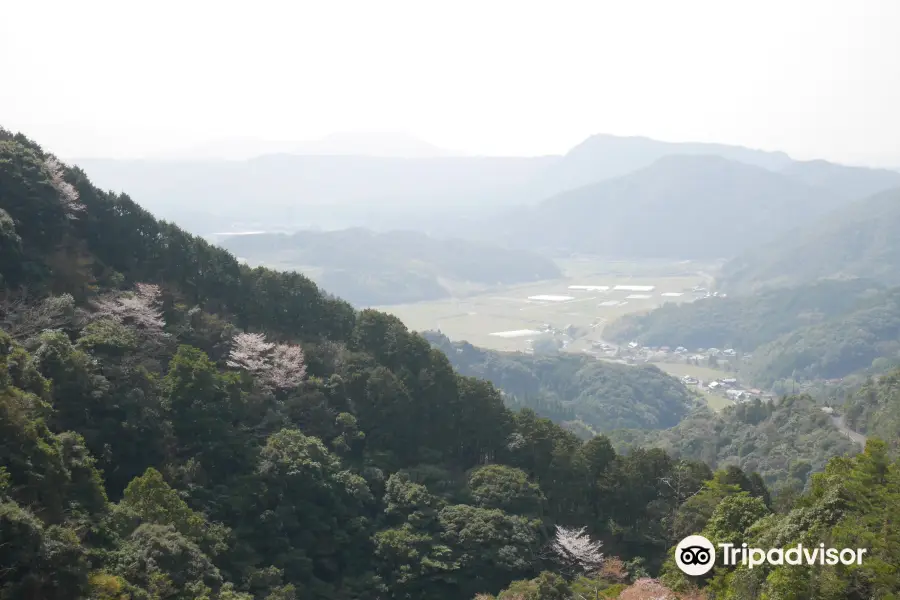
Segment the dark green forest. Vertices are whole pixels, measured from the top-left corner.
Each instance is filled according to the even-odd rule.
[[[469,598],[536,575],[549,564],[541,555],[553,525],[587,527],[616,555],[632,563],[635,576],[659,564],[672,539],[660,517],[680,501],[654,479],[684,465],[657,451],[618,457],[602,436],[586,443],[531,411],[510,412],[491,384],[455,374],[446,357],[391,316],[372,311],[355,312],[347,303],[326,295],[303,276],[240,265],[230,254],[149,215],[126,196],[100,192],[78,169],[66,169],[26,138],[4,134],[0,147],[0,194],[3,210],[3,443],[2,598]],[[692,485],[698,486],[712,474],[698,463]]]
[[[880,371],[900,363],[900,288],[894,288],[865,303],[857,310],[821,323],[799,328],[755,349],[752,359],[742,366],[742,372],[751,380],[765,387],[781,379],[807,380],[840,378],[865,369]]]
[[[488,382],[456,373],[446,356],[392,317],[372,310],[358,312],[300,275],[241,265],[231,254],[148,214],[124,194],[101,192],[79,169],[66,167],[27,138],[0,130],[0,322],[0,598],[33,600],[470,599],[481,593],[507,598],[639,597],[642,589],[678,590],[681,597],[752,598],[888,598],[899,592],[897,535],[897,466],[877,440],[854,459],[833,459],[796,503],[780,506],[759,475],[735,467],[714,471],[701,462],[676,458],[659,449],[635,449],[620,455],[603,435],[585,441],[530,410],[508,410],[498,389]],[[816,571],[716,569],[708,580],[687,582],[674,575],[668,551],[684,533],[700,531],[715,541],[749,535],[783,543],[803,538],[870,548],[868,560],[858,568],[826,567]],[[588,536],[602,548],[603,559],[557,549],[571,537]]]
[[[600,361],[582,355],[568,354],[541,356],[499,352],[475,347],[465,342],[452,343],[447,337],[435,332],[424,332],[424,336],[434,346],[446,354],[454,368],[462,374],[486,380],[507,394],[507,403],[514,407],[526,407],[575,431],[587,434],[625,428],[661,429],[674,426],[689,412],[695,401],[683,384],[651,365],[637,367]]]
[[[768,487],[776,492],[786,490],[799,491],[803,489],[811,472],[821,471],[830,458],[855,454],[863,449],[832,426],[829,417],[811,397],[801,395],[787,397],[777,402],[755,400],[729,407],[717,414],[704,407],[696,410],[676,426],[665,430],[617,430],[608,434],[615,448],[623,453],[634,447],[659,447],[675,457],[701,461],[716,468],[736,466],[748,472],[758,472]]]
[[[845,399],[845,420],[849,426],[861,432],[877,436],[887,441],[891,450],[895,452],[900,448],[900,368],[887,374],[867,381]]]

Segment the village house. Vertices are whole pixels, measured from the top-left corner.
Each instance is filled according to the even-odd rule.
[[[735,401],[739,401],[745,399],[745,398],[749,399],[749,394],[743,390],[731,389],[726,390],[726,396],[730,399]]]

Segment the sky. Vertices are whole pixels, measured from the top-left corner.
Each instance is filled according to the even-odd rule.
[[[141,157],[222,139],[307,140],[345,131],[402,131],[441,147],[474,154],[519,156],[563,153],[593,133],[640,135],[671,141],[713,141],[786,152],[799,159],[824,158],[840,162],[900,167],[900,0],[588,0],[584,1],[428,0],[258,0],[237,2],[197,0],[29,0],[0,6],[0,126],[22,132],[62,157]]]

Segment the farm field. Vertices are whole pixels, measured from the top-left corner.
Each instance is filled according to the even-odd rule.
[[[666,302],[684,302],[693,300],[692,287],[707,286],[710,278],[701,265],[690,263],[665,264],[661,263],[625,263],[586,258],[557,260],[565,274],[563,278],[492,289],[488,291],[461,293],[455,298],[407,304],[382,306],[376,309],[398,316],[412,331],[439,330],[454,341],[465,341],[484,348],[506,351],[526,351],[531,341],[540,335],[538,331],[547,326],[559,330],[572,326],[576,332],[570,350],[576,351],[590,348],[591,341],[600,341],[603,325],[625,314],[650,310]],[[682,295],[662,297],[663,293]],[[627,286],[626,289],[613,289],[617,286]]]
[[[702,366],[698,366],[682,363],[652,363],[663,371],[669,374],[680,378],[687,375],[694,377],[704,382],[731,377],[735,377],[735,375],[726,371]],[[701,392],[701,397],[703,397],[711,409],[717,412],[728,406],[734,406],[734,402],[720,393]]]
[[[709,408],[716,412],[719,412],[725,408],[731,406],[735,406],[734,402],[726,397],[716,393],[706,393],[701,396],[705,399]]]
[[[723,370],[703,366],[699,366],[683,363],[652,363],[660,369],[667,373],[680,377],[687,376],[691,376],[705,382],[731,377],[736,377],[736,375]]]

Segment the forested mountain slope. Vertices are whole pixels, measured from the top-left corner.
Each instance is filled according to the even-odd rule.
[[[438,239],[414,231],[395,231],[383,233],[359,228],[329,232],[304,231],[291,234],[251,234],[225,237],[221,245],[239,257],[252,263],[300,270],[332,292],[358,306],[370,306],[411,302],[446,297],[452,293],[445,287],[451,282],[484,285],[510,284],[561,277],[561,271],[553,261],[524,250],[510,250],[491,244],[455,239]]]
[[[709,297],[689,303],[670,303],[644,314],[627,315],[604,327],[604,338],[623,343],[636,341],[644,345],[696,348],[733,348],[747,352],[784,334],[804,326],[816,324],[878,301],[884,287],[879,282],[867,280],[824,281],[763,291],[755,294],[721,297]]]
[[[789,396],[782,400],[765,402],[758,400],[726,408],[722,413],[715,414],[705,408],[697,410],[673,428],[662,430],[620,430],[608,434],[617,450],[624,451],[636,447],[659,447],[677,457],[704,462],[718,468],[737,466],[748,472],[759,472],[768,486],[776,490],[787,488],[802,490],[808,474],[822,470],[832,457],[854,454],[862,449],[833,426],[829,418],[812,399],[806,396]]]
[[[752,359],[742,366],[742,372],[755,383],[767,386],[780,379],[828,379],[841,378],[857,371],[871,367],[877,360],[897,363],[900,359],[900,288],[892,288],[861,303],[855,310],[817,324],[801,327],[783,335],[757,348]]]
[[[514,580],[559,567],[544,552],[553,525],[584,526],[605,544],[606,554],[658,567],[673,539],[663,520],[683,499],[654,480],[676,470],[691,469],[686,489],[699,487],[712,473],[702,465],[676,462],[658,450],[618,457],[602,437],[587,443],[529,411],[511,413],[491,384],[455,374],[445,356],[392,317],[372,311],[355,312],[344,302],[325,295],[303,276],[241,266],[230,254],[152,217],[125,196],[101,192],[79,170],[66,168],[28,139],[3,132],[0,136],[0,209],[3,290],[0,384],[0,561],[2,598],[290,599],[472,598],[477,592],[496,592]],[[626,578],[644,573],[637,565],[616,575]],[[607,587],[611,584],[595,573],[593,583]]]
[[[783,168],[781,172],[803,182],[816,187],[827,189],[850,200],[861,200],[867,197],[895,188],[900,188],[900,172],[892,170],[849,166],[837,164],[821,160],[793,161]]]
[[[796,222],[797,228],[765,244],[757,244],[723,266],[716,285],[720,290],[731,293],[747,291],[775,285],[795,285],[824,278],[864,278],[875,279],[886,285],[900,285],[900,244],[895,233],[900,227],[900,189],[892,189],[856,202],[814,220],[806,219]]]
[[[826,190],[812,187],[779,173],[715,156],[676,156],[664,157],[647,167],[624,176],[568,191],[543,201],[535,207],[510,214],[495,226],[509,243],[620,257],[657,258],[713,258],[728,257],[771,240],[780,233],[843,204],[846,200]]]
[[[725,525],[759,521],[759,530],[812,539],[827,534],[856,547],[848,532],[868,537],[869,562],[851,574],[825,566],[829,594],[808,597],[887,597],[900,591],[900,581],[886,566],[896,564],[900,549],[882,527],[897,520],[896,471],[876,442],[853,461],[834,461],[793,512],[778,515],[758,477],[733,469],[718,471],[650,449],[617,454],[602,435],[585,443],[530,411],[510,412],[492,384],[456,374],[445,356],[391,317],[374,311],[356,312],[301,276],[242,266],[229,254],[154,218],[123,195],[100,192],[79,170],[66,168],[28,139],[0,131],[0,268],[3,278],[0,323],[0,599],[115,600],[471,600],[477,593],[529,593],[534,600],[571,599],[575,593],[625,598],[660,584],[648,581],[686,530],[721,539]],[[713,580],[688,583],[680,597],[697,597],[690,587],[743,591],[755,598],[773,588],[824,585],[791,571],[746,587],[738,572],[716,569]],[[555,525],[581,529],[603,544],[602,569],[587,569],[569,554],[547,553]]]
[[[873,280],[855,279],[819,281],[788,287],[780,287],[734,296],[705,298],[689,304],[667,305],[642,315],[630,315],[613,322],[604,329],[604,336],[622,343],[634,340],[649,346],[685,346],[692,350],[703,348],[734,348],[751,356],[741,358],[740,367],[742,378],[760,387],[768,388],[777,382],[789,381],[834,380],[866,370],[882,373],[893,364],[900,364],[900,288],[885,288]]]
[[[900,448],[900,367],[880,377],[868,381],[847,399],[844,418],[848,426],[863,433],[876,436],[887,441],[892,451],[896,453]]]
[[[538,414],[580,429],[586,424],[588,431],[602,432],[622,428],[667,428],[675,425],[687,414],[693,403],[691,395],[680,382],[652,366],[629,366],[600,361],[591,357],[569,354],[554,356],[538,356],[492,351],[475,347],[465,342],[454,343],[439,333],[427,332],[423,335],[437,348],[446,354],[454,368],[461,374],[487,380],[512,397],[509,401],[512,405],[533,408]]]

